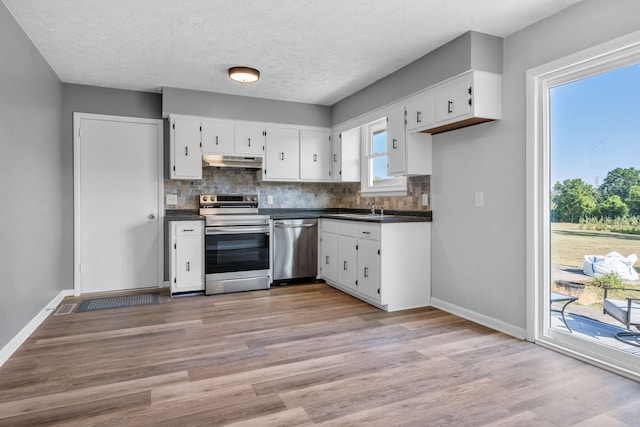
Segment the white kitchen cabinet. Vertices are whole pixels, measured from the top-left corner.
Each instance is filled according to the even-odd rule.
[[[323,231],[321,234],[320,244],[319,271],[321,276],[328,281],[336,282],[338,277],[337,263],[338,259],[337,253],[338,249],[337,236],[334,232]]]
[[[339,130],[334,130],[332,138],[332,180],[343,182],[360,182],[361,178],[360,174],[361,144],[361,139],[360,126],[340,132]]]
[[[358,242],[357,238],[349,236],[339,235],[337,238],[338,245],[337,252],[337,282],[345,286],[353,291],[357,291],[358,271]]]
[[[190,292],[200,291],[204,290],[204,227],[202,221],[172,221],[170,224],[170,265],[171,293]]]
[[[202,179],[201,123],[199,119],[173,118],[170,121],[170,179]]]
[[[405,111],[403,106],[396,106],[388,112],[387,119],[387,157],[388,161],[387,170],[388,175],[393,176],[406,176],[431,175],[431,135],[423,133],[413,133],[405,132]]]
[[[205,154],[212,154],[231,155],[235,154],[234,124],[230,123],[211,121],[202,121],[202,129],[201,133],[202,143],[202,152]]]
[[[322,239],[320,244],[321,264],[320,277],[332,286],[387,311],[393,311],[426,306],[430,305],[431,284],[430,271],[431,223],[425,222],[377,223],[360,221],[321,219]],[[332,264],[337,248],[337,266]]]
[[[299,162],[299,133],[298,129],[290,128],[267,128],[266,134],[265,151],[262,180],[298,180],[300,167]]]
[[[432,125],[435,121],[434,91],[427,91],[418,94],[409,99],[405,104],[406,128],[408,132],[428,126]]]
[[[265,127],[260,125],[236,124],[235,129],[235,155],[260,156],[264,155],[266,132]]]
[[[312,181],[331,181],[331,166],[330,162],[331,148],[330,130],[308,130],[302,129],[300,132],[300,179]]]
[[[489,121],[500,119],[502,115],[501,94],[502,76],[497,74],[478,71],[470,71],[437,86],[433,89],[434,99],[435,122],[421,130],[436,134]]]

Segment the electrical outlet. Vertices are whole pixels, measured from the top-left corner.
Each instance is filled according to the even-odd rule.
[[[429,195],[427,193],[423,193],[422,196],[422,206],[428,206],[429,204]]]
[[[475,206],[478,207],[484,207],[484,193],[482,192],[475,192]]]
[[[273,195],[267,195],[267,205],[272,205],[273,203]]]
[[[177,195],[173,194],[167,194],[166,197],[166,204],[169,205],[177,205]]]

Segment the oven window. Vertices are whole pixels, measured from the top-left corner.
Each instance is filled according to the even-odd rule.
[[[205,256],[206,274],[222,273],[240,271],[265,270],[269,268],[269,235],[264,233],[250,233],[248,234],[231,234],[207,235],[205,240],[206,250]]]

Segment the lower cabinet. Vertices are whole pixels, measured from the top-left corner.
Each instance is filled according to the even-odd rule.
[[[431,286],[430,271],[431,224],[427,222],[377,223],[343,220],[321,219],[320,263],[319,276],[332,286],[387,311],[393,311],[426,306],[430,305]]]
[[[191,292],[204,290],[204,226],[202,221],[172,221],[170,224],[170,269],[171,293]]]

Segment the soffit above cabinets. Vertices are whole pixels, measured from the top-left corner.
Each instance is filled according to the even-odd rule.
[[[106,1],[92,0],[2,0],[62,82],[160,93],[162,86],[324,105],[331,105],[410,63],[469,30],[504,37],[576,3],[581,0],[449,0],[394,1],[382,0],[293,0],[237,2],[202,0],[183,1],[165,0]],[[238,84],[227,77],[228,67],[245,65],[260,69],[262,79],[252,84]]]

